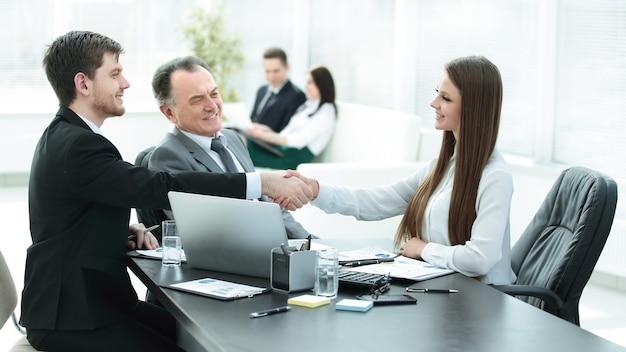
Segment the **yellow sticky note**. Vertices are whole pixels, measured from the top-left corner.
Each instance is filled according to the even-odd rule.
[[[287,303],[290,305],[304,306],[305,307],[313,308],[328,304],[330,304],[331,300],[330,298],[318,296],[310,295],[302,295],[296,297],[290,298]]]

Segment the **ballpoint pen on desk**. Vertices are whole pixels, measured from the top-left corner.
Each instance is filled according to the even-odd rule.
[[[391,258],[372,259],[360,260],[356,260],[350,261],[340,262],[341,265],[349,267],[354,267],[373,264],[388,263],[394,262],[394,258],[393,257]]]
[[[424,293],[457,293],[460,291],[453,289],[427,289],[429,288],[420,289],[407,287],[405,292]]]
[[[146,234],[151,231],[159,227],[161,225],[157,224],[147,228],[143,231],[143,234]],[[136,237],[136,235],[129,235],[128,238],[130,240],[134,240]]]
[[[253,318],[257,318],[266,316],[270,315],[289,311],[292,308],[289,306],[284,306],[282,307],[274,308],[262,311],[250,313],[250,317]]]

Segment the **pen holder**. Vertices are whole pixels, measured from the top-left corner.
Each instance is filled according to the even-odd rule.
[[[283,252],[282,248],[272,248],[271,254],[272,258],[271,263],[270,280],[271,288],[275,290],[287,293],[313,289],[315,282],[315,274],[316,252],[311,250],[301,251],[292,251],[287,254]]]

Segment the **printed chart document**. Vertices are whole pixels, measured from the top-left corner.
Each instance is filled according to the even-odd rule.
[[[342,262],[376,259],[383,259],[394,258],[398,256],[398,255],[392,252],[373,246],[369,246],[364,248],[350,251],[343,251],[339,252],[339,261]]]
[[[270,291],[266,288],[253,286],[226,281],[210,278],[204,278],[195,280],[172,284],[165,286],[164,287],[183,291],[222,300],[232,300],[245,297],[251,297],[255,295],[264,293]]]
[[[449,274],[454,272],[453,270],[434,266],[426,262],[402,256],[398,256],[391,252],[372,246],[357,250],[339,253],[339,261],[361,260],[376,259],[394,258],[393,262],[383,262],[378,264],[374,264],[358,266],[345,269],[352,271],[384,275],[390,274],[390,277],[420,281]]]

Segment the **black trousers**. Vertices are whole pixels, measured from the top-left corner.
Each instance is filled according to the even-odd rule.
[[[76,330],[64,331],[33,329],[27,329],[27,337],[31,345],[37,349],[50,352],[61,351],[68,352],[77,351],[101,352],[146,351],[185,351],[176,345],[176,321],[171,314],[162,308],[146,302],[140,301],[130,314],[128,319],[103,327],[91,330]]]

